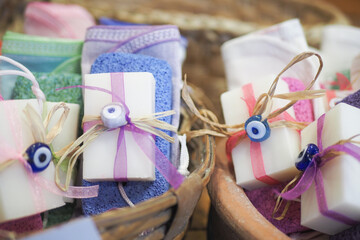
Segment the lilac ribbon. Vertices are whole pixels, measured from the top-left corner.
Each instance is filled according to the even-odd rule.
[[[325,114],[318,119],[317,124],[317,141],[319,152],[313,158],[312,162],[311,162],[294,188],[284,193],[280,194],[281,197],[288,200],[293,200],[297,198],[310,188],[310,187],[314,181],[317,199],[319,210],[322,215],[334,220],[350,226],[358,224],[358,222],[340,213],[328,209],[327,201],[326,199],[324,187],[323,178],[320,168],[329,161],[335,158],[335,155],[325,155],[331,151],[338,151],[343,152],[351,156],[360,161],[360,148],[352,143],[336,144],[323,149],[322,140],[322,133],[324,125]]]
[[[113,102],[119,102],[125,107],[126,115],[127,125],[120,127],[117,143],[117,150],[114,163],[114,179],[118,181],[127,181],[127,157],[126,150],[125,131],[131,132],[135,141],[147,157],[156,167],[159,171],[174,189],[178,188],[184,180],[184,176],[180,174],[177,170],[162,152],[158,149],[153,140],[152,134],[149,133],[136,127],[129,117],[130,112],[125,103],[125,99],[124,78],[123,73],[110,73],[112,91],[97,87],[85,86],[78,85],[73,87],[78,87],[93,90],[101,91],[110,94]],[[97,121],[91,121],[84,124],[84,132],[90,127],[97,123]],[[71,87],[60,88],[62,89],[71,88]],[[152,153],[155,149],[155,154]],[[116,129],[109,129],[110,131]]]

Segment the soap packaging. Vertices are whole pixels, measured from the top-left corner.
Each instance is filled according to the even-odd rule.
[[[300,147],[300,138],[299,134],[296,130],[285,127],[278,127],[271,130],[269,138],[261,142],[254,142],[249,139],[248,135],[233,148],[231,153],[236,177],[236,183],[246,189],[251,190],[270,185],[274,185],[291,179],[298,173],[295,164]],[[257,98],[262,94],[267,92],[272,83],[274,76],[268,76],[264,78],[262,83],[256,82],[244,85],[240,88],[234,89],[224,93],[221,96],[221,103],[226,124],[231,125],[245,123],[251,115]],[[276,94],[285,93],[289,93],[289,87],[283,80],[279,80],[276,90]],[[281,115],[269,121],[273,121],[284,120],[283,116],[287,115],[288,118],[295,119],[294,110],[291,108]],[[271,112],[286,105],[288,101],[274,98]]]
[[[318,167],[318,171],[315,176],[316,181],[313,181],[309,189],[301,195],[301,224],[305,226],[324,233],[332,235],[340,232],[356,224],[360,221],[360,190],[358,186],[360,182],[360,159],[357,159],[352,155],[342,151],[343,154],[337,156],[325,162],[322,157]],[[302,130],[301,135],[301,145],[304,149],[309,143],[317,144],[321,152],[319,140],[321,143],[323,151],[332,146],[336,145],[341,140],[345,140],[360,134],[360,109],[344,103],[339,103],[318,119]],[[350,143],[355,145],[354,154],[359,156],[360,152],[357,143]],[[360,137],[355,137],[353,141],[359,141]]]
[[[45,179],[50,182],[54,182],[55,170],[54,162],[50,161],[49,165],[42,171],[30,174],[21,161],[13,161],[15,162],[0,170],[0,209],[0,222],[4,222],[29,216],[55,208],[59,207],[64,205],[64,197],[60,195],[56,195],[38,184],[36,179],[41,178]],[[36,143],[33,136],[32,129],[24,119],[25,117],[23,111],[29,103],[37,112],[41,116],[37,100],[35,99],[19,100],[0,101],[0,115],[4,116],[0,121],[0,137],[1,145],[0,162],[3,163],[11,159],[17,154],[24,154],[29,147]],[[77,104],[69,104],[70,108],[70,114],[64,123],[63,130],[54,140],[51,145],[54,152],[64,147],[76,139],[77,126],[79,107]],[[60,117],[61,112],[56,112],[49,125],[49,129],[56,124]],[[57,103],[46,102],[46,106],[49,112]]]
[[[150,133],[146,133],[143,137],[151,138],[151,142],[144,142],[144,145],[139,145],[135,139],[130,129],[125,128],[125,132],[119,128],[103,132],[96,137],[85,149],[83,155],[83,179],[87,181],[155,181],[155,165],[144,152],[141,148],[150,149],[150,158],[155,156],[155,149],[151,149],[155,147],[154,140]],[[84,80],[85,85],[84,96],[84,119],[88,116],[105,116],[108,114],[117,114],[120,110],[115,107],[112,112],[106,112],[121,100],[128,107],[130,119],[138,117],[142,117],[155,113],[155,79],[151,73],[143,72],[128,72],[124,73],[114,73],[86,74]],[[91,121],[83,123],[85,134],[92,125]],[[123,140],[123,148],[119,149],[121,137]],[[104,89],[111,92],[112,94],[99,90],[99,88]],[[119,157],[119,151],[126,153]]]

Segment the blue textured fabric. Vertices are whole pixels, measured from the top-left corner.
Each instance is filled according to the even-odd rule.
[[[143,55],[116,53],[108,53],[99,56],[92,66],[91,73],[129,72],[149,72],[153,74],[156,81],[155,102],[155,111],[160,112],[172,109],[172,74],[171,69],[168,63],[159,59]],[[84,180],[82,185],[89,186],[99,184],[100,186],[98,198],[82,199],[83,214],[88,215],[98,214],[114,208],[118,208],[128,206],[121,196],[117,186],[117,182],[103,182],[91,183]],[[156,180],[153,182],[140,182],[132,181],[125,184],[124,189],[130,200],[135,204],[162,194],[169,189],[169,185],[163,176],[156,169]],[[170,143],[163,139],[156,137],[155,144],[168,159],[171,153],[171,148]],[[171,123],[171,117],[167,117],[161,120]]]

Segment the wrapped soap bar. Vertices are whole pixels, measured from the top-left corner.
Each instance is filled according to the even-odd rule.
[[[139,146],[131,132],[127,131],[123,132],[123,140],[127,146],[121,150],[126,152],[125,157],[117,157],[117,150],[119,142],[120,129],[104,132],[91,142],[84,151],[83,158],[83,179],[89,181],[111,181],[118,180],[122,181],[126,180],[137,181],[151,181],[155,180],[155,166],[140,148],[148,149],[151,148],[151,144]],[[86,87],[100,87],[110,91],[116,94],[123,95],[124,101],[130,112],[130,118],[141,117],[155,113],[155,80],[152,74],[144,72],[136,73],[118,73],[86,74],[84,81]],[[118,101],[115,96],[104,92],[90,89],[85,89],[84,94],[84,115],[88,116],[120,114],[122,110],[117,108],[113,103]],[[88,130],[86,121],[84,124],[84,131]],[[146,137],[151,137],[151,133],[147,133]],[[109,110],[113,110],[113,112],[105,112]],[[152,150],[152,156],[156,152]]]
[[[79,105],[75,104],[70,104],[47,102],[35,78],[30,71],[20,64],[8,58],[1,56],[1,60],[5,61],[21,69],[23,71],[0,71],[0,75],[14,74],[23,76],[29,79],[33,83],[32,90],[38,99],[0,101],[0,113],[3,117],[0,121],[0,142],[1,140],[0,163],[0,186],[0,222],[21,218],[35,214],[64,205],[63,196],[69,196],[59,190],[54,183],[55,175],[55,167],[52,159],[57,157],[55,152],[60,150],[76,139],[77,135],[77,126],[79,111]]]
[[[0,171],[0,201],[0,222],[21,218],[51,209],[59,207],[64,205],[63,197],[59,196],[39,187],[20,161],[16,161]],[[0,124],[1,140],[2,144],[1,148],[5,148],[4,144],[6,140],[9,149],[2,149],[1,158],[2,160],[6,160],[7,155],[14,151],[23,154],[20,152],[34,144],[34,139],[32,135],[31,130],[25,122],[21,121],[22,117],[22,112],[27,104],[31,104],[36,110],[37,106],[37,100],[18,100],[14,101],[0,101],[0,115],[5,117],[0,119]],[[50,161],[48,167],[36,175],[53,182],[55,171],[54,164]]]
[[[263,142],[253,142],[247,137],[240,142],[232,151],[232,156],[236,178],[236,183],[246,189],[250,190],[269,185],[277,184],[288,180],[294,177],[298,171],[295,167],[295,161],[299,152],[300,146],[300,137],[296,130],[284,127],[271,129],[271,136]],[[243,123],[247,121],[251,115],[257,98],[263,93],[267,92],[272,82],[273,76],[267,76],[262,83],[256,82],[252,84],[247,84],[240,88],[232,90],[221,95],[221,101],[226,124],[231,124],[231,125]],[[276,93],[288,93],[289,89],[287,83],[279,79]],[[273,99],[272,111],[286,105],[287,101],[278,99]],[[293,108],[290,108],[284,113],[292,118],[295,118]]]
[[[172,73],[171,68],[167,62],[155,58],[140,54],[108,53],[98,57],[92,67],[91,74],[101,73],[122,72],[148,72],[152,73],[156,81],[155,96],[155,111],[160,112],[167,111],[172,109],[172,81]],[[103,182],[93,183],[83,180],[83,186],[92,186],[99,183],[99,196],[96,198],[82,200],[82,207],[85,215],[89,215],[98,214],[114,208],[124,207],[129,205],[123,198],[120,193],[118,187],[118,182]],[[135,204],[162,194],[169,190],[169,185],[163,175],[155,168],[156,180],[147,182],[130,181],[123,187],[129,199]],[[155,139],[155,144],[164,155],[169,159],[171,155],[171,146],[169,142],[157,136]],[[171,124],[171,117],[169,116],[161,119]]]
[[[321,154],[315,169],[314,181],[310,187],[301,197],[301,224],[305,226],[327,234],[335,234],[356,224],[360,221],[360,204],[359,202],[360,190],[358,186],[360,181],[360,160],[351,155],[347,151],[343,151],[341,155],[336,155],[333,158],[327,159]],[[320,153],[328,151],[329,147],[336,145],[340,140],[345,140],[360,133],[360,109],[354,107],[344,103],[339,103],[316,121],[305,128],[301,133],[302,140],[301,145],[304,147],[311,143],[316,144],[319,149]],[[358,155],[360,154],[359,148],[352,148],[352,152]],[[347,148],[349,145],[337,145]],[[352,139],[358,141],[359,137]],[[335,151],[339,151],[336,147]]]

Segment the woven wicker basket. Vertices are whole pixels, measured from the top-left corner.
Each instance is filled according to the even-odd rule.
[[[120,1],[106,0],[52,0],[54,2],[78,4],[84,6],[97,18],[104,16],[137,23],[160,24],[174,24],[179,26],[182,34],[189,40],[187,58],[183,67],[183,72],[187,74],[189,81],[200,87],[211,100],[212,104],[205,106],[214,110],[221,117],[219,97],[222,92],[226,91],[223,66],[220,54],[220,45],[231,38],[245,34],[291,18],[299,18],[303,25],[310,44],[314,46],[319,44],[322,27],[327,24],[349,24],[347,18],[335,8],[321,1],[293,0],[199,0],[195,1],[187,0],[176,1],[164,0],[124,0]],[[159,197],[140,203],[134,208],[126,208],[114,210],[93,217],[104,239],[160,239],[165,237],[169,239],[182,238],[188,221],[199,198],[202,189],[208,182],[214,167],[214,141],[210,136],[192,141],[190,145],[193,150],[191,159],[194,166],[194,170],[189,177],[177,191],[171,190]],[[7,23],[0,25],[0,37],[5,27],[17,31],[22,29],[22,18],[13,16],[8,18],[0,18],[0,21]],[[260,238],[262,237],[247,229],[248,226],[234,220],[231,227],[240,229],[231,237]],[[214,207],[218,204],[226,204],[227,199],[218,199],[214,191],[220,191],[219,186],[214,179],[210,192]],[[287,237],[271,225],[266,225],[269,232],[274,231],[281,237]],[[11,11],[18,14],[23,8],[24,1],[18,0],[19,9]],[[246,204],[246,195],[237,187],[239,196],[235,199],[243,198]],[[234,182],[230,172],[223,176],[230,182]],[[152,229],[148,235],[137,237],[147,229]],[[246,213],[256,213],[256,209],[253,207]],[[200,105],[207,101],[200,97]],[[221,169],[217,169],[217,175],[221,175]],[[253,221],[255,226],[261,222]],[[203,92],[196,96],[204,96]],[[225,221],[233,220],[225,217]],[[251,214],[247,218],[253,219]],[[200,127],[196,124],[191,126]],[[12,17],[13,22],[9,24]]]

